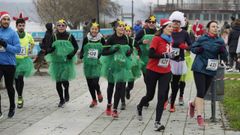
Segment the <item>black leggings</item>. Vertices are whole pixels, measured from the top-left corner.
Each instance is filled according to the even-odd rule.
[[[96,91],[98,95],[99,94],[101,93],[99,83],[99,78],[90,78],[92,79],[86,78],[89,90],[93,100],[96,100],[96,93],[95,93]]]
[[[19,97],[22,97],[23,90],[24,84],[24,76],[17,76],[19,77],[15,78],[15,85],[17,93]]]
[[[211,76],[197,72],[193,72],[195,82],[197,91],[197,97],[202,98],[204,98],[208,90],[209,86],[210,86],[213,79],[213,76]]]
[[[115,88],[116,86],[115,90],[114,99],[114,104],[113,108],[117,110],[118,105],[120,100],[123,94],[124,96],[125,94],[125,90],[126,82],[117,82]],[[111,105],[113,92],[114,86],[116,84],[112,83],[108,83],[107,93],[108,103],[109,105],[110,103]],[[124,99],[125,101],[125,96]]]
[[[172,78],[171,87],[172,91],[171,98],[171,105],[174,105],[175,101],[178,91],[179,87],[179,83],[181,76],[182,75],[173,75]]]
[[[143,106],[154,98],[156,86],[157,82],[158,84],[158,98],[156,110],[156,121],[160,122],[162,115],[164,107],[164,102],[166,98],[165,97],[169,87],[169,83],[171,79],[171,73],[165,73],[163,74],[159,73],[149,70],[147,70],[146,75],[146,81],[147,91],[146,96],[143,97],[138,105],[138,106],[141,110]]]
[[[13,86],[13,82],[16,68],[14,67],[16,66],[10,65],[0,65],[0,79],[1,81],[3,75],[5,80],[5,85],[8,93],[10,104],[10,109],[14,109],[15,107],[15,91]]]
[[[60,82],[56,82],[56,87],[60,100],[60,101],[64,101],[63,92],[63,87],[66,88],[64,90],[65,99],[66,98],[70,99],[69,98],[69,81],[62,81]],[[62,88],[62,84],[63,86]]]
[[[126,91],[130,91],[129,92],[133,89],[134,85],[134,81],[131,81],[127,83]]]

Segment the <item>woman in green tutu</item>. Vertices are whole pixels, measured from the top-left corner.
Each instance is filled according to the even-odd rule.
[[[22,17],[20,14],[20,18],[15,19],[16,21],[16,25],[17,31],[20,41],[21,47],[21,51],[20,53],[16,55],[16,64],[15,81],[15,85],[18,96],[17,105],[18,108],[22,108],[23,106],[24,101],[22,96],[24,84],[24,77],[28,77],[34,74],[34,68],[32,60],[28,55],[30,49],[31,51],[35,43],[31,35],[24,31],[25,27],[25,21],[28,19]]]
[[[51,47],[49,47],[47,51],[48,55],[44,58],[46,58],[47,62],[49,62],[49,73],[52,79],[56,81],[56,87],[60,100],[58,107],[63,107],[64,103],[69,101],[69,80],[75,79],[76,75],[76,70],[75,65],[76,59],[77,59],[75,55],[79,47],[78,46],[77,42],[74,37],[74,36],[67,32],[66,33],[67,24],[65,20],[62,19],[57,22],[57,28],[56,33],[52,36],[51,41]],[[63,94],[63,86],[64,88],[64,97]]]
[[[106,45],[108,45],[109,46],[104,46],[103,53],[102,52],[103,57],[101,58],[102,62],[102,66],[103,76],[107,78],[108,82],[107,94],[108,102],[106,113],[108,115],[112,115],[113,118],[118,118],[118,111],[117,113],[118,104],[122,95],[125,95],[125,87],[126,83],[129,79],[130,75],[131,61],[129,56],[131,55],[132,51],[132,39],[124,35],[124,29],[125,25],[124,22],[120,21],[114,21],[113,25],[115,32],[107,41]],[[112,98],[114,86],[115,85],[116,89],[114,97],[114,100],[113,113],[111,108],[112,104]]]
[[[83,59],[84,66],[83,64],[84,72],[84,74],[86,78],[88,86],[92,99],[92,101],[89,107],[91,108],[97,105],[96,93],[97,93],[98,101],[102,103],[103,97],[101,93],[99,84],[99,80],[101,69],[101,64],[99,59],[101,55],[102,51],[102,45],[106,44],[105,43],[105,39],[104,39],[102,34],[99,31],[100,29],[98,24],[94,22],[91,25],[90,31],[84,39],[83,41],[81,53],[80,51],[80,58]]]
[[[132,66],[131,71],[133,76],[132,77],[128,82],[126,88],[126,98],[129,99],[130,99],[130,91],[133,89],[134,85],[134,80],[140,77],[141,75],[141,70],[143,63],[139,57],[138,54],[137,49],[134,47],[133,50],[133,52],[131,56],[132,58]],[[129,38],[133,38],[132,30],[131,26],[127,25],[126,27],[125,25],[125,35],[131,37]],[[134,46],[135,46],[135,43],[133,39],[133,43],[132,46]],[[122,108],[120,109],[124,109],[126,108]],[[123,101],[123,96],[122,99]]]

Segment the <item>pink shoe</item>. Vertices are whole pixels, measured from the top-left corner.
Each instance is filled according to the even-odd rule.
[[[110,104],[108,104],[106,110],[105,111],[106,115],[110,116],[112,113],[112,108],[111,110],[112,105]]]
[[[197,122],[200,127],[203,127],[204,125],[204,120],[200,114],[197,118]]]
[[[189,115],[191,119],[192,118],[194,117],[195,110],[195,106],[192,105],[192,102],[189,102],[188,105],[188,117]]]
[[[114,119],[118,118],[118,114],[117,110],[113,110],[112,115],[112,116]]]
[[[171,105],[170,108],[170,110],[169,110],[171,113],[175,112],[175,105]]]

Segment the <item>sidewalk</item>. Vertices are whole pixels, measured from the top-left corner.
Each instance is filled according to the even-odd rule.
[[[78,78],[70,82],[70,102],[66,104],[64,108],[58,108],[57,105],[59,101],[57,93],[55,89],[55,82],[51,81],[50,77],[46,74],[41,76],[38,75],[25,79],[25,88],[23,94],[25,106],[21,109],[16,109],[15,116],[11,119],[7,119],[8,107],[9,102],[6,91],[1,90],[2,98],[2,107],[4,115],[4,118],[0,120],[0,134],[3,135],[94,135],[98,134],[107,135],[116,135],[120,134],[125,135],[152,135],[156,134],[169,135],[216,135],[214,134],[223,135],[239,135],[240,133],[228,130],[226,119],[223,116],[222,106],[217,101],[217,109],[216,116],[219,122],[215,123],[211,123],[209,119],[211,116],[211,102],[205,102],[205,118],[208,122],[208,125],[203,129],[199,129],[196,122],[196,119],[190,119],[187,116],[187,102],[195,96],[196,92],[194,83],[192,82],[187,83],[185,94],[185,106],[176,106],[176,113],[171,113],[167,110],[163,112],[162,123],[166,126],[166,130],[163,132],[155,132],[153,127],[155,116],[156,98],[150,102],[149,108],[143,110],[143,121],[138,121],[136,117],[136,106],[139,102],[141,98],[146,92],[144,83],[142,78],[136,81],[135,86],[131,94],[131,99],[127,100],[127,106],[126,110],[120,112],[119,119],[114,121],[112,117],[106,116],[104,112],[106,105],[106,93],[107,83],[105,79],[100,80],[101,89],[105,100],[95,108],[91,109],[89,105],[91,101],[90,93],[88,91],[87,84],[82,73],[82,65],[78,65]],[[178,104],[178,99],[175,103]],[[121,103],[119,105],[120,108]]]

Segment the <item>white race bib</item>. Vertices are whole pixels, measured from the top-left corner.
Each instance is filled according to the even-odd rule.
[[[6,51],[4,47],[2,46],[0,46],[0,52],[5,52]]]
[[[161,58],[159,61],[158,66],[160,67],[164,67],[164,68],[168,67],[170,60],[169,58]]]
[[[170,53],[172,53],[176,56],[179,56],[180,52],[180,48],[172,48],[172,52]]]
[[[218,63],[219,61],[215,59],[208,59],[208,63],[206,68],[207,70],[216,71],[218,67]]]
[[[88,58],[92,58],[97,59],[98,57],[98,50],[96,49],[89,49],[88,54]]]
[[[21,50],[19,54],[16,55],[26,56],[26,47],[21,47]]]

